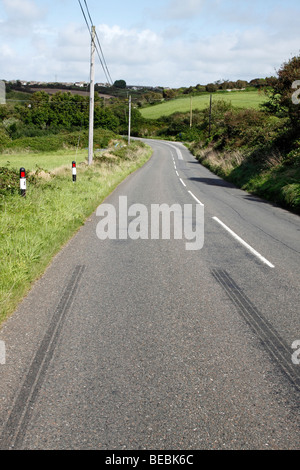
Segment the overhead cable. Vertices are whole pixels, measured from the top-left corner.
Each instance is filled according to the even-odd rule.
[[[108,83],[113,84],[104,56],[102,48],[98,37],[97,32],[95,32],[95,36],[97,40],[98,44],[101,53],[101,57],[98,48],[94,41],[95,50],[96,50],[99,59]],[[89,10],[86,0],[84,0],[84,1],[88,16],[90,20],[90,26],[87,19],[87,18],[80,0],[78,0],[81,10],[83,15],[92,40],[93,40],[92,29],[93,23]]]

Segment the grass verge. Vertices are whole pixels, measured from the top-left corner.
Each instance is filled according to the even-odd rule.
[[[245,151],[241,150],[225,152],[219,152],[210,147],[202,148],[198,144],[193,144],[188,147],[200,163],[219,176],[246,191],[276,204],[297,214],[300,214],[300,168],[296,161],[293,163],[288,162],[286,157],[274,152],[260,151]]]
[[[19,180],[19,170],[5,167],[0,167],[0,218],[0,325],[14,311],[20,301],[28,292],[33,282],[43,273],[53,257],[84,223],[86,219],[113,190],[122,181],[131,173],[144,164],[151,156],[151,148],[142,143],[135,141],[129,147],[122,139],[113,142],[109,148],[94,158],[94,163],[89,166],[83,161],[77,165],[77,181],[73,184],[70,164],[55,167],[58,157],[61,164],[65,156],[69,162],[68,152],[64,155],[53,152],[47,156],[48,168],[41,169],[38,154],[34,154],[39,163],[37,170],[30,154],[22,156],[22,166],[33,170],[28,176],[26,198],[21,198],[18,190]]]

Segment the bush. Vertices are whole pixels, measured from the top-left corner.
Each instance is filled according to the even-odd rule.
[[[20,189],[20,177],[19,170],[15,169],[11,169],[4,167],[0,167],[0,196],[6,196],[10,194],[18,193]],[[35,183],[37,178],[33,175],[27,175],[26,179],[30,183]]]
[[[33,137],[23,137],[15,140],[8,144],[6,148],[13,149],[24,149],[30,151],[37,152],[41,152],[56,151],[62,148],[63,144],[63,135],[49,135],[51,136]]]
[[[11,141],[11,140],[5,129],[0,127],[0,151],[2,151]]]
[[[83,148],[88,147],[89,137],[89,132],[85,130],[70,133],[66,132],[62,132],[58,134],[52,134],[30,137],[24,137],[11,141],[8,137],[5,141],[5,145],[3,145],[2,152],[4,149],[23,150],[34,152],[48,152],[57,151],[65,147],[77,148],[75,147]],[[94,129],[94,146],[97,148],[106,148],[111,140],[116,136],[112,131],[101,129]],[[0,130],[0,144],[1,142],[1,128]]]

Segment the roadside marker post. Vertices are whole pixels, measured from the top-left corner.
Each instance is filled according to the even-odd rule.
[[[5,343],[4,341],[0,341],[0,365],[5,365],[6,361],[6,352]]]
[[[26,196],[26,175],[25,168],[21,167],[23,168],[20,168],[20,186],[21,196],[24,197]]]
[[[76,163],[74,160],[72,163],[72,170],[73,182],[77,181],[76,180],[76,175],[77,177],[76,172],[77,174],[76,167]]]

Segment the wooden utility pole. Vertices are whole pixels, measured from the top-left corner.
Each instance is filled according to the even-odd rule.
[[[90,97],[89,120],[89,140],[88,161],[88,165],[92,164],[93,160],[93,147],[94,115],[94,87],[95,65],[95,26],[92,26],[91,43],[91,56],[90,79]]]
[[[4,81],[2,79],[0,82],[0,104],[6,104],[6,86]]]
[[[210,96],[210,103],[209,118],[209,138],[211,134],[211,123],[212,107],[212,93]]]
[[[131,129],[131,94],[129,97],[129,117],[128,134],[128,145],[130,145],[130,141]]]
[[[192,101],[192,94],[190,97],[190,128],[192,128],[192,120],[193,116]]]

